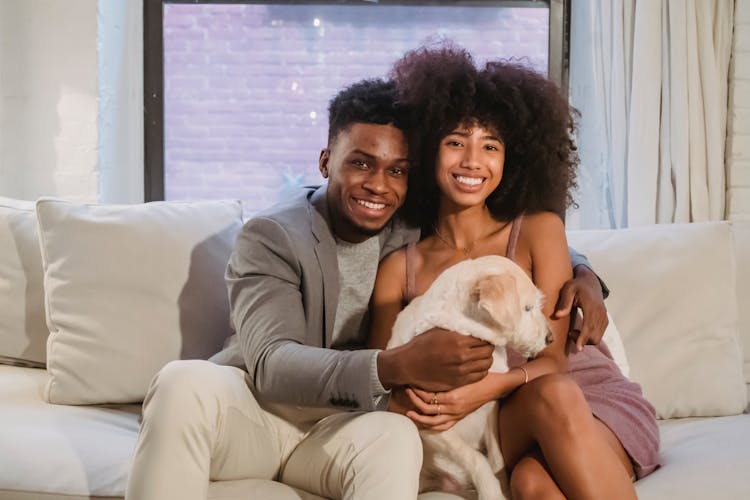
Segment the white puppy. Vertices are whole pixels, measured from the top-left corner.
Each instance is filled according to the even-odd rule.
[[[387,348],[394,348],[407,342],[413,337],[434,327],[438,327],[476,337],[496,346],[491,371],[504,372],[508,370],[506,359],[505,346],[510,346],[526,357],[534,356],[551,341],[551,334],[545,317],[541,310],[543,297],[524,271],[511,260],[500,256],[487,256],[463,261],[445,270],[433,283],[424,295],[416,298],[397,316]],[[469,489],[475,487],[480,500],[502,499],[506,485],[501,486],[497,475],[504,466],[499,447],[497,426],[498,403],[492,400],[458,422],[450,429],[443,432],[420,430],[423,442],[424,459],[420,482],[420,492],[442,489],[447,484],[453,484],[456,489]],[[504,481],[506,476],[503,472],[499,477]]]

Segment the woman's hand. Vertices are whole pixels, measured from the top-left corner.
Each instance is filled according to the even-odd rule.
[[[405,415],[409,412],[413,412],[417,411],[409,396],[405,387],[397,387],[392,389],[387,409],[388,411]]]
[[[410,407],[404,414],[415,422],[422,429],[437,431],[444,431],[449,429],[466,416],[486,403],[500,398],[506,395],[523,382],[523,375],[516,374],[520,370],[514,370],[506,373],[490,373],[481,381],[444,392],[429,392],[414,388],[405,388],[405,394],[409,399]]]

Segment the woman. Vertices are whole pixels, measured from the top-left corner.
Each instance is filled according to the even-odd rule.
[[[508,62],[490,62],[480,71],[466,51],[451,46],[420,50],[407,54],[393,69],[402,100],[414,110],[417,125],[409,143],[416,161],[402,215],[422,229],[423,239],[415,245],[393,253],[381,263],[373,294],[371,345],[384,348],[397,314],[411,299],[423,293],[443,270],[464,259],[493,254],[506,255],[522,267],[546,297],[555,297],[562,284],[572,276],[563,223],[560,215],[571,201],[569,191],[573,187],[577,158],[571,136],[575,126],[570,107],[554,85],[527,68]],[[500,446],[509,472],[512,498],[636,498],[632,478],[646,475],[658,467],[658,435],[653,408],[642,396],[639,386],[623,378],[603,344],[572,351],[567,340],[568,321],[552,319],[553,302],[544,305],[555,340],[537,358],[527,361],[511,353],[507,374],[492,373],[480,382],[435,395],[410,387],[392,397],[391,410],[404,412],[422,427],[443,431],[489,400],[502,398],[499,415]]]

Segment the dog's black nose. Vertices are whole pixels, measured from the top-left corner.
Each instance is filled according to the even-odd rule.
[[[547,334],[545,340],[547,345],[551,344],[553,342],[554,338],[553,332],[549,329],[548,328]]]

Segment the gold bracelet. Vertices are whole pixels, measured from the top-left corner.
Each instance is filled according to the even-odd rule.
[[[525,384],[528,382],[529,378],[528,372],[527,371],[523,366],[519,366],[519,368],[523,371],[524,375],[524,380],[523,384]]]

